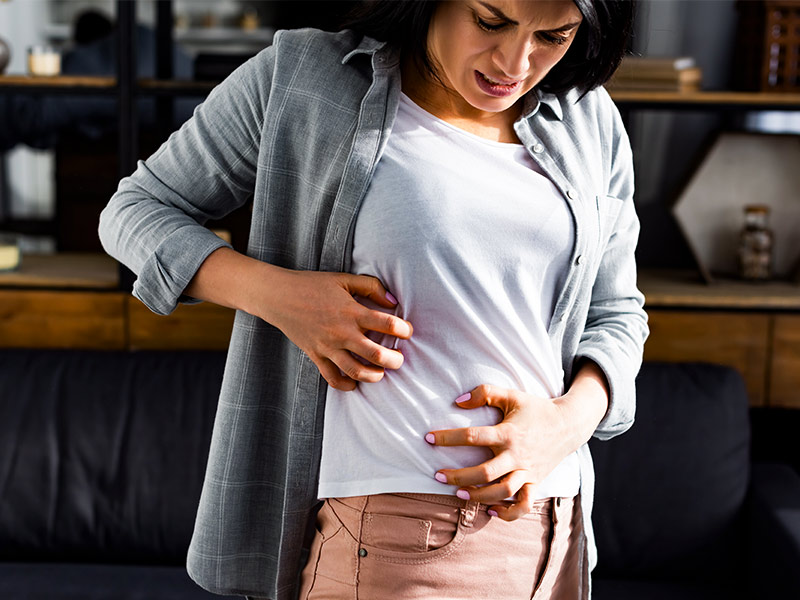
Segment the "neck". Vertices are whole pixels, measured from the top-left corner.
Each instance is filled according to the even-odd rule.
[[[494,113],[478,110],[466,102],[459,94],[428,74],[421,72],[413,58],[409,56],[404,56],[401,65],[402,91],[418,105],[428,112],[445,121],[472,133],[491,140],[508,143],[520,143],[512,126],[521,112],[520,102],[502,112]]]

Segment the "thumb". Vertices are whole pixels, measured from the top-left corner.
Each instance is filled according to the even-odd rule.
[[[397,304],[397,300],[383,285],[377,278],[365,275],[347,275],[345,281],[345,288],[353,295],[357,295],[371,300],[381,306],[387,308],[394,308]]]

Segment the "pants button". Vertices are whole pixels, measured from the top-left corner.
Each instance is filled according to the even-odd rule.
[[[366,549],[362,548],[361,548],[358,553],[360,557],[366,557],[368,553]]]

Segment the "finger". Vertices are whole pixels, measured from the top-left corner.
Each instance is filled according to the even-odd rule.
[[[345,287],[351,294],[369,298],[381,306],[388,308],[394,308],[398,303],[394,295],[389,292],[377,278],[365,275],[347,275],[345,281]]]
[[[456,403],[459,407],[468,409],[477,408],[484,405],[499,408],[505,414],[518,399],[513,390],[487,384],[483,384],[475,388],[467,394],[465,394],[456,399]]]
[[[490,484],[477,487],[467,487],[463,489],[469,494],[471,500],[475,500],[487,505],[496,503],[508,505],[519,501],[514,495],[518,495],[520,489],[527,483],[528,477],[527,471],[523,470],[516,470],[508,473],[502,477]]]
[[[489,510],[491,515],[492,510],[494,515],[506,521],[513,521],[526,515],[532,511],[535,498],[535,485],[530,483],[525,483],[517,493],[517,501],[508,505],[502,504],[492,505]]]
[[[343,350],[336,353],[330,357],[336,365],[341,371],[343,375],[357,382],[374,383],[380,381],[384,375],[384,369],[373,365],[365,364],[357,359],[348,351]]]
[[[360,339],[348,345],[348,350],[372,364],[383,368],[398,369],[402,366],[404,359],[403,354],[398,351],[383,346],[363,336]]]
[[[479,426],[463,428],[433,431],[426,435],[426,439],[431,439],[427,436],[432,434],[433,438],[432,444],[440,446],[500,446],[506,442],[505,427],[501,424],[489,426]]]
[[[314,362],[316,363],[321,375],[332,388],[342,391],[351,391],[356,388],[357,382],[346,376],[344,376],[334,362],[326,358]]]
[[[409,339],[413,333],[413,328],[411,323],[391,314],[365,308],[363,312],[357,317],[357,324],[364,330],[377,332],[403,339]]]
[[[459,469],[442,469],[437,472],[437,480],[452,485],[464,487],[483,485],[498,481],[495,485],[501,486],[492,492],[497,496],[483,495],[488,501],[498,501],[513,495],[524,482],[524,478],[519,481],[516,489],[504,495],[499,491],[506,483],[506,476],[516,471],[508,453],[502,453],[478,465]],[[488,489],[493,486],[488,486],[482,489]],[[440,473],[445,478],[439,477]]]

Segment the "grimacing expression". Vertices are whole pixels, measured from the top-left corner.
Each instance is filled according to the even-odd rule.
[[[440,78],[447,88],[457,93],[457,102],[464,102],[463,109],[495,113],[507,110],[544,78],[569,49],[582,20],[582,15],[572,0],[445,0],[440,2],[431,20],[428,32],[428,51]]]

